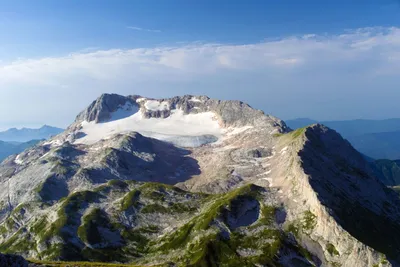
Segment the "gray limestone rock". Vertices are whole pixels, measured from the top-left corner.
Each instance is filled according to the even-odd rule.
[[[321,125],[315,125],[291,132],[282,121],[239,101],[224,101],[211,99],[205,96],[186,96],[155,100],[134,96],[125,97],[105,94],[90,105],[64,133],[4,161],[0,167],[0,246],[13,241],[8,250],[28,257],[61,260],[81,259],[92,261],[106,258],[99,250],[109,251],[107,261],[136,261],[141,265],[158,265],[184,258],[190,254],[192,248],[202,249],[199,244],[215,245],[207,238],[213,237],[213,242],[226,242],[239,236],[243,242],[229,243],[235,250],[230,257],[241,257],[252,261],[273,247],[279,247],[271,259],[271,265],[295,266],[307,264],[313,266],[347,266],[352,267],[375,266],[398,266],[400,251],[400,202],[397,196],[377,179],[365,159],[345,140],[337,133]],[[166,119],[178,109],[187,115],[213,111],[222,129],[219,138],[199,133],[197,146],[188,138],[188,147],[178,147],[174,140],[159,140],[134,131],[116,131],[91,144],[74,142],[82,135],[82,121],[104,124],[122,107],[136,107],[145,120],[155,118]],[[156,101],[156,107],[147,105],[145,101]],[[25,250],[24,242],[37,249]],[[160,109],[157,103],[164,103]]]
[[[120,107],[124,105],[128,102],[133,105],[137,105],[134,99],[129,98],[115,94],[103,94],[86,109],[77,116],[76,121],[83,121],[85,120],[89,122],[92,121],[98,122],[102,122],[107,121],[110,117],[110,113],[117,110]]]
[[[197,96],[187,95],[180,97],[179,96],[166,99],[156,99],[146,98],[146,100],[155,100],[161,102],[167,102],[169,108],[162,110],[151,110],[144,108],[145,101],[141,101],[137,102],[138,99],[143,98],[137,95],[128,96],[126,97],[115,94],[104,94],[95,101],[86,109],[77,116],[76,122],[88,121],[103,122],[110,118],[110,114],[127,103],[137,106],[141,105],[144,118],[166,118],[170,115],[172,110],[177,109],[181,109],[186,114],[205,112],[210,111],[215,112],[218,116],[221,124],[225,127],[237,127],[251,125],[256,125],[260,127],[270,126],[278,128],[279,127],[284,131],[289,130],[283,121],[272,116],[266,115],[262,111],[254,109],[247,104],[240,101],[210,99],[208,96]]]

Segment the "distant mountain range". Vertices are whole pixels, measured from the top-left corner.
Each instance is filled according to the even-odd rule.
[[[393,160],[400,159],[400,119],[372,120],[356,120],[334,121],[318,121],[306,118],[298,118],[300,119],[288,120],[286,122],[289,127],[293,129],[301,128],[316,123],[320,123],[333,129],[340,133],[344,137],[358,150],[365,155],[375,159],[391,159]]]
[[[27,128],[18,129],[16,128],[12,128],[6,131],[0,132],[0,162],[6,158],[11,155],[20,153],[26,149],[31,147],[35,145],[41,141],[47,139],[60,133],[64,131],[63,129],[45,125],[42,127],[37,129]]]
[[[78,115],[66,131],[19,154],[8,158],[0,164],[0,253],[20,255],[35,261],[83,261],[92,263],[70,263],[75,266],[102,266],[92,262],[129,263],[138,266],[277,266],[400,266],[400,200],[398,195],[378,180],[381,172],[385,172],[386,184],[397,184],[396,166],[383,164],[372,169],[366,159],[336,132],[322,125],[313,125],[292,132],[280,119],[254,109],[240,101],[224,101],[201,96],[179,96],[167,99],[153,99],[136,95],[126,96],[103,94]]]
[[[42,140],[33,140],[26,142],[22,143],[14,142],[8,142],[0,141],[0,162],[6,158],[11,155],[20,153],[24,151],[24,150],[33,146],[41,141]]]
[[[47,139],[60,133],[64,131],[64,129],[59,128],[46,125],[45,125],[38,129],[24,128],[20,129],[14,128],[12,128],[6,131],[0,132],[0,140],[7,142],[18,142],[22,143],[27,142],[32,140],[36,140]]]

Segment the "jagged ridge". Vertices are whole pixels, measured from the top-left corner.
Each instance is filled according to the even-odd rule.
[[[157,100],[137,96],[127,97],[104,95],[81,114],[66,132],[19,155],[17,163],[14,156],[0,165],[1,180],[0,197],[2,201],[0,251],[14,252],[35,258],[50,259],[114,261],[132,261],[142,264],[167,264],[173,262],[186,266],[203,266],[211,263],[217,266],[239,262],[247,267],[260,264],[322,266],[369,266],[386,263],[396,266],[398,241],[396,234],[399,228],[398,197],[377,180],[363,157],[335,132],[319,124],[290,132],[282,121],[253,109],[238,101],[222,101],[201,97],[188,96]],[[216,117],[204,116],[210,126],[218,125],[217,140],[196,146],[179,147],[157,135],[153,138],[131,131],[118,131],[93,143],[80,142],[79,133],[89,133],[84,125],[99,127],[135,116],[131,123],[166,122],[178,114],[180,119],[210,112]],[[175,187],[148,182],[161,182],[177,185]]]

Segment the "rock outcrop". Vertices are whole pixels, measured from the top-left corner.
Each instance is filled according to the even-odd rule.
[[[114,94],[103,94],[86,109],[77,116],[75,122],[80,123],[84,121],[91,122],[105,122],[111,118],[113,112],[115,112],[123,106],[130,105],[140,108],[145,118],[167,118],[175,110],[180,109],[185,114],[208,112],[212,112],[216,114],[221,125],[225,127],[238,127],[250,125],[269,126],[281,127],[284,131],[287,129],[286,125],[280,120],[272,116],[266,115],[261,111],[252,108],[248,105],[240,101],[227,101],[212,99],[206,96],[194,96],[188,95],[181,97],[176,97],[165,99],[156,99],[146,98],[136,95],[126,97]]]
[[[78,116],[76,120],[65,132],[18,155],[9,158],[0,165],[0,251],[51,260],[70,260],[135,262],[140,265],[168,264],[172,262],[186,266],[230,266],[234,263],[246,266],[398,266],[400,251],[400,201],[396,194],[381,183],[363,157],[337,133],[321,125],[314,125],[291,132],[282,121],[250,107],[242,102],[213,100],[205,96],[188,96],[157,100],[134,96],[103,95]]]

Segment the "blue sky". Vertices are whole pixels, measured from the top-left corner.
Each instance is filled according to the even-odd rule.
[[[182,94],[204,94],[218,98],[243,100],[255,107],[282,118],[309,117],[325,120],[336,119],[400,117],[400,109],[396,99],[400,99],[399,79],[396,70],[400,65],[400,2],[396,0],[317,1],[313,0],[258,0],[246,1],[226,0],[208,1],[160,0],[156,1],[116,0],[35,0],[0,0],[0,113],[9,115],[0,119],[0,127],[37,125],[46,123],[61,126],[67,126],[79,111],[104,91],[125,94],[139,94],[152,97],[166,97]]]

